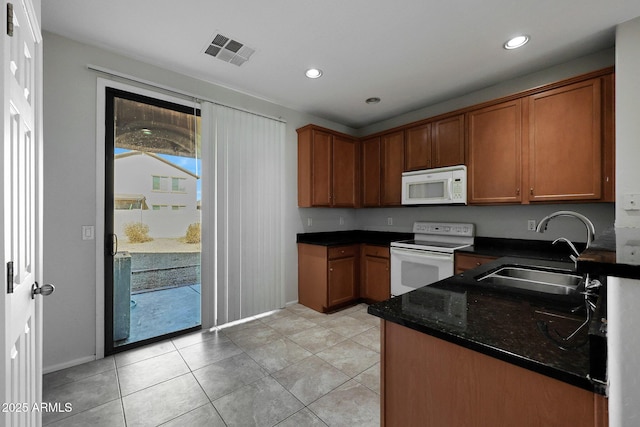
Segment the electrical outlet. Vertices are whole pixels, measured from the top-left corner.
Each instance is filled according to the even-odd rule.
[[[530,219],[527,223],[527,230],[530,231],[536,231],[536,220]]]
[[[339,217],[339,225],[344,225],[344,219],[343,217]]]
[[[393,225],[393,219],[392,217],[388,217],[387,220],[387,225]]]
[[[311,227],[313,222],[312,219],[313,218],[307,218],[307,226]]]
[[[640,194],[623,194],[622,199],[623,210],[629,211],[640,210]]]

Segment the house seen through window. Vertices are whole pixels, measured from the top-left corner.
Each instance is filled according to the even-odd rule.
[[[185,186],[186,178],[179,178],[173,177],[172,180],[172,192],[185,192]]]
[[[185,188],[186,178],[174,177],[160,176],[152,175],[152,187],[153,191],[172,192],[179,192],[183,193],[186,191]]]

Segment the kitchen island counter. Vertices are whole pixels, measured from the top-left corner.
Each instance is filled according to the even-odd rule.
[[[599,383],[590,381],[592,356],[593,352],[603,350],[590,346],[588,328],[583,328],[570,340],[564,342],[560,336],[569,336],[586,318],[583,296],[579,295],[572,297],[551,297],[525,291],[506,291],[478,284],[477,278],[503,265],[542,265],[563,270],[574,270],[574,263],[511,257],[505,257],[470,271],[370,306],[367,312],[380,318],[536,372],[587,390],[603,394],[605,390]],[[581,307],[577,313],[571,313],[577,307]]]

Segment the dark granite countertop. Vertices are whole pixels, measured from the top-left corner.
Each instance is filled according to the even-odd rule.
[[[568,247],[563,245],[553,245],[551,241],[482,237],[476,237],[473,245],[466,248],[459,249],[458,252],[497,257],[510,256],[515,256],[529,258],[544,259],[554,261],[570,262],[570,251]],[[576,243],[578,250],[584,248],[584,244]]]
[[[512,256],[570,262],[569,249],[562,245],[554,245],[549,241],[516,239],[481,237],[476,237],[474,245],[458,250],[460,252],[497,257]],[[340,231],[305,233],[298,233],[296,243],[303,243],[327,246],[344,245],[361,243],[384,246],[389,246],[390,242],[395,241],[413,239],[413,233],[358,230],[350,230],[346,231]],[[576,248],[581,249],[585,246],[578,243]]]
[[[572,340],[562,343],[556,331],[566,337],[586,319],[584,307],[574,314],[571,309],[584,306],[583,296],[546,296],[526,291],[507,291],[478,284],[476,278],[503,265],[515,265],[542,266],[571,271],[575,268],[573,263],[515,257],[505,257],[464,273],[385,301],[370,306],[367,312],[381,318],[520,366],[588,390],[603,393],[600,387],[589,380],[588,375],[595,370],[589,363],[599,359],[593,357],[588,328],[583,328]]]
[[[391,241],[405,240],[413,238],[413,233],[389,232],[358,230],[351,230],[347,231],[335,231],[327,232],[301,233],[297,234],[296,243],[303,243],[327,246],[354,244],[361,243],[382,246],[389,246]]]
[[[589,248],[582,252],[578,259],[577,266],[579,272],[584,273],[601,276],[611,276],[634,279],[640,279],[640,230],[636,229],[622,228],[612,228],[606,230],[596,238]]]

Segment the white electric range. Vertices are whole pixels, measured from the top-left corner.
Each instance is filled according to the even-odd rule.
[[[414,239],[401,241],[391,242],[391,295],[396,296],[433,283],[453,275],[454,271],[454,251],[458,249],[473,245],[475,232],[474,224],[466,223],[445,223],[420,221],[413,224]]]

